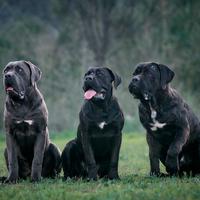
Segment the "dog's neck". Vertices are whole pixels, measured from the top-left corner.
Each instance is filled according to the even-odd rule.
[[[109,107],[110,101],[111,103],[111,97],[108,101],[107,99],[102,101],[96,102],[90,102],[91,105],[94,110],[97,111],[106,113]]]
[[[113,98],[113,90],[111,89],[108,96],[108,93],[106,97],[104,100],[94,101],[90,101],[91,104],[94,109],[99,111],[102,112],[100,111],[105,112],[107,112],[108,109],[110,104],[111,104],[111,102]]]
[[[157,105],[161,106],[162,105],[167,101],[169,101],[169,99],[173,89],[169,86],[171,85],[167,85],[165,89],[161,89],[157,91],[154,97]]]
[[[106,121],[104,122],[108,123],[113,120],[120,114],[117,108],[113,110],[114,103],[115,101],[115,97],[112,96],[109,102],[105,102],[102,104],[97,106],[97,105],[92,102],[86,102],[84,106],[82,107],[87,107],[87,110],[91,111],[86,113],[85,113],[88,119],[89,118],[92,122],[95,118],[98,121]]]
[[[154,116],[156,111],[157,112],[158,112],[162,110],[163,105],[165,105],[167,101],[168,102],[169,102],[171,97],[172,89],[169,85],[164,89],[161,89],[156,92],[148,101],[142,100],[142,104],[145,105],[146,108],[151,111],[151,113],[155,113],[153,114]]]

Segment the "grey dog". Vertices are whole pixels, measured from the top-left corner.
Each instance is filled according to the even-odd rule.
[[[4,84],[6,96],[4,115],[4,119],[6,134],[6,141],[5,158],[9,174],[5,181],[9,183],[16,183],[19,178],[26,178],[31,175],[31,181],[39,181],[43,177],[50,177],[54,178],[60,171],[61,166],[60,151],[55,145],[50,142],[47,125],[48,117],[48,113],[46,105],[42,95],[38,89],[36,84],[41,77],[41,73],[40,69],[28,61],[15,61],[7,64],[3,72]]]

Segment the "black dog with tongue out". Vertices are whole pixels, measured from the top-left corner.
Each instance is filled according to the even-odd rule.
[[[64,173],[64,179],[75,177],[79,177],[88,178],[88,180],[96,180],[97,176],[111,179],[115,179],[119,178],[118,173],[118,165],[119,153],[121,144],[122,130],[124,123],[124,117],[116,98],[112,94],[113,89],[112,84],[113,83],[116,89],[121,82],[120,77],[109,69],[107,68],[99,68],[90,68],[84,77],[84,82],[83,87],[85,100],[83,105],[79,114],[80,122],[78,127],[77,138],[68,143],[62,153],[62,162]]]

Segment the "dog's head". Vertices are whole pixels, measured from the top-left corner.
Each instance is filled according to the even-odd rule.
[[[159,64],[152,62],[148,62],[150,63],[144,63],[137,65],[137,66],[133,74],[133,77],[129,85],[129,90],[132,95],[136,98],[147,101],[151,99],[156,93],[159,90],[165,90],[170,82],[171,82],[174,76],[174,72],[166,66],[161,64]]]
[[[26,94],[27,90],[31,87],[35,87],[36,83],[41,77],[41,73],[40,69],[28,61],[17,61],[13,62],[9,62],[6,66],[3,71],[3,77],[4,87],[6,92],[9,96],[10,97],[15,100],[23,100]]]
[[[95,68],[89,68],[89,70],[85,73],[83,86],[84,94],[84,98],[87,100],[97,101],[97,102],[101,101],[101,102],[108,99],[112,96],[112,87],[113,89],[112,82],[114,86],[116,89],[121,82],[121,78],[115,73],[110,69],[105,67],[97,67]]]

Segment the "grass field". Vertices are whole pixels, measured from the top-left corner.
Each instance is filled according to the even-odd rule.
[[[61,177],[55,180],[47,179],[43,180],[39,183],[35,184],[30,183],[30,181],[22,181],[15,185],[0,185],[0,200],[14,199],[27,200],[37,199],[38,200],[62,200],[67,199],[71,200],[78,199],[100,199],[104,200],[109,199],[109,200],[116,199],[146,199],[144,200],[150,199],[154,200],[158,199],[165,200],[185,200],[200,199],[200,177],[178,179],[180,178],[157,178],[148,176],[149,169],[148,150],[144,134],[127,134],[123,136],[123,141],[120,155],[119,172],[121,180],[117,181],[111,181],[99,180],[95,182],[86,182],[82,180],[74,181],[76,180],[70,180],[63,182]],[[3,138],[0,142],[0,176],[6,175],[7,173],[4,162],[3,155],[3,150],[5,146]],[[52,140],[63,150],[65,143],[74,136],[69,136],[65,135],[55,136]]]

